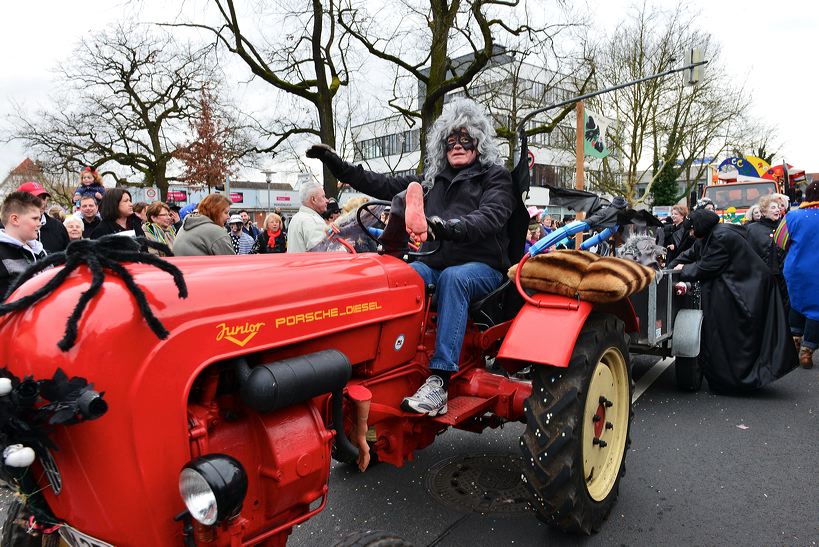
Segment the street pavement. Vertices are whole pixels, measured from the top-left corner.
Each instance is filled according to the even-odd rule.
[[[679,392],[675,386],[673,364],[658,377],[635,403],[626,476],[622,479],[618,503],[600,532],[590,537],[570,536],[550,529],[531,513],[480,514],[442,504],[427,491],[429,473],[446,459],[484,453],[518,455],[518,440],[524,426],[516,424],[478,434],[450,430],[400,469],[380,464],[363,473],[338,464],[332,471],[328,505],[322,513],[294,530],[288,545],[328,547],[349,532],[371,529],[393,532],[417,546],[480,546],[603,545],[640,546],[687,545],[810,546],[819,544],[819,367],[796,370],[750,397],[713,395],[705,387],[698,393]],[[633,376],[638,380],[655,366],[656,359],[636,357]]]
[[[635,403],[626,475],[622,480],[617,504],[600,532],[590,537],[571,536],[550,529],[529,512],[493,512],[482,514],[442,504],[428,492],[431,472],[452,459],[483,454],[517,456],[522,424],[513,424],[478,435],[455,430],[447,432],[400,469],[381,463],[361,474],[347,465],[333,466],[328,504],[323,512],[295,529],[287,545],[329,547],[349,533],[369,529],[393,532],[416,546],[540,546],[544,545],[697,546],[816,546],[819,542],[819,365],[810,370],[799,369],[750,397],[716,396],[705,389],[693,394],[676,390],[673,365],[668,367],[650,384]],[[664,365],[655,358],[635,357],[634,376],[639,391]],[[0,523],[9,499],[0,497]]]

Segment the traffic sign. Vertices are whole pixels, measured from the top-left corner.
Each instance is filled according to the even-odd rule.
[[[157,195],[157,192],[155,188],[147,188],[145,192],[146,197],[150,199],[155,199]]]
[[[530,150],[528,150],[528,165],[529,169],[533,168],[535,162],[535,158],[534,153]]]

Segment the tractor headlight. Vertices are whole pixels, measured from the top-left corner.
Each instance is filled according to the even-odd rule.
[[[191,461],[181,471],[179,481],[180,494],[191,516],[202,524],[212,525],[238,515],[247,491],[247,476],[241,464],[235,459],[229,456],[220,454],[210,454]]]

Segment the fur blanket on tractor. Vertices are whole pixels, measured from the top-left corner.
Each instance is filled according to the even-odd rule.
[[[601,257],[588,251],[568,250],[558,250],[545,254],[536,256],[525,263],[521,272],[521,285],[525,288],[541,292],[563,295],[595,303],[604,303],[617,301],[646,288],[654,279],[654,270],[627,259],[608,257]],[[514,281],[517,265],[513,265],[508,272],[508,277]]]

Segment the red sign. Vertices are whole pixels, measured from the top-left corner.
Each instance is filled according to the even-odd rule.
[[[528,152],[528,165],[529,169],[533,168],[535,162],[535,158],[534,154],[530,149]]]
[[[167,200],[176,202],[187,201],[187,195],[185,191],[168,191],[167,196]]]
[[[243,192],[231,192],[230,194],[230,198],[232,203],[243,203]]]
[[[277,203],[279,201],[287,201],[287,202],[291,201],[291,200],[290,196],[277,196],[276,199]]]

